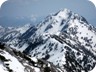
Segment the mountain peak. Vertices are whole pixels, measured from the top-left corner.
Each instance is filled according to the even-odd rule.
[[[67,18],[68,20],[69,15],[70,17],[71,11],[67,9],[63,9],[61,10],[55,14],[57,16],[66,20]]]
[[[56,33],[60,31],[65,31],[67,28],[67,31],[69,27],[73,27],[77,25],[79,26],[81,24],[88,24],[88,23],[84,17],[80,16],[80,15],[73,12],[68,9],[63,9],[58,12],[51,15],[47,16],[43,22],[39,24],[38,23],[37,29],[38,27],[38,33],[39,31],[41,35],[43,33],[41,32],[46,32],[51,34]]]
[[[58,12],[66,13],[70,13],[72,11],[66,8],[64,9],[62,9]]]

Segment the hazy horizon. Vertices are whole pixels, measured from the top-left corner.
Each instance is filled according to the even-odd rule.
[[[88,22],[93,25],[96,26],[96,11],[95,7],[92,3],[87,0],[71,0],[73,1],[67,0],[10,0],[6,1],[1,7],[0,12],[0,25],[7,27],[8,26],[19,26],[19,25],[21,26],[28,23],[35,24],[36,24],[41,21],[47,16],[51,13],[55,13],[62,9],[66,9],[65,8],[69,9],[75,13],[77,13],[82,16],[85,17]]]

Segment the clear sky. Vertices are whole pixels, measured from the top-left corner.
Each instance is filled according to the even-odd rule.
[[[1,7],[0,12],[0,25],[7,26],[15,26],[22,25],[28,23],[34,23],[34,24],[38,22],[51,13],[55,13],[62,9],[66,8],[71,10],[72,11],[81,15],[86,18],[88,22],[95,26],[96,26],[96,9],[94,5],[90,2],[87,0],[9,0],[4,3],[3,4]]]

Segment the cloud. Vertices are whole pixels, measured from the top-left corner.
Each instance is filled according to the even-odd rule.
[[[36,22],[38,16],[36,15],[31,15],[31,20],[32,22]]]

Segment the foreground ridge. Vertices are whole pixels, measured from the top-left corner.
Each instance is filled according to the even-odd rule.
[[[0,43],[0,71],[5,72],[62,72],[59,68],[55,66],[50,62],[46,61],[42,59],[38,59],[34,57],[31,57],[20,52],[21,51],[17,51],[14,49],[10,48],[6,46],[3,45],[5,44]]]

